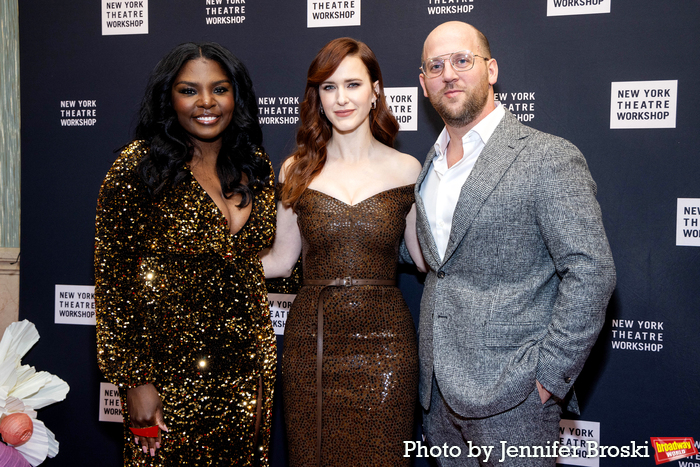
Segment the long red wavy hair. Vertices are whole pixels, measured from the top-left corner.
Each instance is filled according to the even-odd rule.
[[[319,174],[325,163],[327,155],[326,146],[332,135],[332,126],[327,118],[320,113],[321,103],[319,95],[319,85],[332,75],[344,59],[349,56],[358,56],[366,66],[372,83],[378,82],[379,95],[377,96],[376,109],[370,110],[370,129],[373,136],[379,141],[392,147],[400,126],[386,104],[380,67],[374,53],[366,44],[351,38],[345,37],[332,40],[319,51],[309,67],[304,99],[300,106],[300,115],[301,123],[296,135],[296,150],[288,157],[284,182],[279,188],[279,198],[285,205],[294,207],[303,193],[315,176]]]

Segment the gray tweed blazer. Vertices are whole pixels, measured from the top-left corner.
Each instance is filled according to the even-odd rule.
[[[433,372],[448,405],[464,417],[484,417],[510,409],[525,399],[534,388],[536,379],[555,396],[563,399],[571,389],[584,364],[603,324],[606,307],[615,286],[615,269],[596,197],[596,187],[582,153],[568,141],[524,126],[507,110],[505,116],[483,150],[461,191],[444,260],[439,257],[419,191],[435,152],[431,150],[416,184],[417,232],[424,255],[431,269],[427,276],[421,303],[419,333],[420,380],[419,394],[422,407],[429,409]]]

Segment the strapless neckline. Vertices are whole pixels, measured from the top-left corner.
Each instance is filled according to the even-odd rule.
[[[335,201],[345,206],[350,207],[356,207],[374,198],[376,198],[394,191],[409,188],[407,187],[412,187],[416,184],[410,184],[387,189],[374,194],[355,203],[351,204],[337,198],[322,191],[306,187],[306,191],[309,191],[317,193],[325,197]]]

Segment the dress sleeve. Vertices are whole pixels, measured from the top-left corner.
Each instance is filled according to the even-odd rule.
[[[271,161],[266,153],[259,149],[256,154],[264,160],[268,167],[269,173],[269,178],[262,192],[258,196],[257,201],[259,205],[259,217],[261,225],[261,230],[264,234],[262,241],[261,249],[270,248],[273,242],[276,226],[276,216],[277,210],[276,206],[275,185],[275,176]]]
[[[147,228],[146,216],[151,197],[136,172],[136,164],[147,149],[143,142],[134,142],[125,149],[109,171],[101,187],[97,205],[95,245],[95,299],[96,303],[98,364],[107,379],[121,388],[129,388],[153,382],[153,364],[149,351],[151,339],[145,309],[141,302],[141,279],[139,275],[139,258],[142,251],[142,234]]]

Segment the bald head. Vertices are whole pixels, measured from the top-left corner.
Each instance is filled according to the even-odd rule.
[[[470,24],[458,21],[449,21],[438,26],[429,34],[424,43],[421,59],[422,63],[427,58],[454,52],[460,50],[469,50],[484,57],[491,58],[490,46],[486,37],[477,29]],[[455,44],[465,44],[454,50],[448,50]]]
[[[452,21],[441,24],[432,31],[425,40],[422,55],[422,69],[424,69],[426,60],[438,57],[445,59],[442,67],[430,76],[420,73],[419,78],[424,93],[443,120],[451,138],[460,138],[490,113],[495,107],[493,86],[497,83],[498,71],[496,60],[491,58],[488,41],[482,33],[472,26],[464,22]],[[465,70],[451,62],[454,52],[470,50],[476,59]],[[450,57],[450,66],[446,64],[446,57]]]

